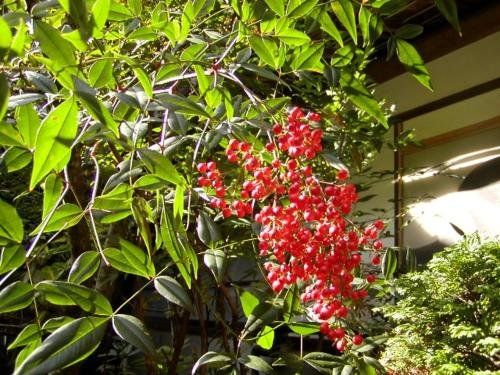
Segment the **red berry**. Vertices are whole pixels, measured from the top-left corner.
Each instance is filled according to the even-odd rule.
[[[358,334],[358,335],[353,336],[352,341],[353,344],[356,345],[361,345],[363,341],[363,337],[362,336]]]

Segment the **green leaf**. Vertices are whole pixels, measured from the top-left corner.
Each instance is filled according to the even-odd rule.
[[[22,148],[10,147],[5,153],[0,156],[0,165],[4,164],[8,174],[9,173],[19,170],[27,166],[31,162],[32,158],[32,154],[28,151]]]
[[[147,149],[141,149],[136,151],[146,167],[151,173],[156,175],[163,179],[176,185],[187,186],[184,178],[177,170],[167,157],[164,156],[159,152]]]
[[[45,218],[47,215],[53,208],[56,204],[63,190],[63,181],[58,175],[54,174],[50,174],[45,180],[43,188],[44,188],[43,205],[42,214],[42,218]]]
[[[26,346],[39,341],[41,342],[42,335],[37,323],[33,323],[25,326],[13,342],[9,345],[7,349],[10,350],[14,349],[14,348]]]
[[[18,28],[16,34],[13,39],[10,48],[10,50],[20,58],[24,57],[24,49],[27,36],[27,28],[26,23],[22,20],[21,20]]]
[[[4,247],[0,250],[0,274],[3,274],[14,269],[18,268],[25,263],[26,255],[26,251],[23,246],[19,245],[10,246]]]
[[[81,254],[73,263],[69,272],[68,278],[68,282],[76,284],[80,284],[86,280],[93,276],[98,269],[100,264],[100,256],[98,252],[94,251],[88,251]]]
[[[140,15],[142,12],[142,0],[127,0],[127,4],[129,8],[135,16],[140,16]]]
[[[96,350],[105,334],[108,318],[94,317],[85,317],[73,321],[59,328],[46,338],[39,347],[32,352],[20,365],[15,371],[13,375],[44,375],[49,373],[54,370],[82,361]]]
[[[183,114],[203,117],[204,118],[210,118],[210,115],[204,110],[202,106],[187,98],[181,96],[168,94],[160,94],[156,96],[156,98],[160,104],[170,109]]]
[[[409,43],[401,39],[396,39],[396,43],[397,55],[400,61],[413,76],[423,85],[427,88],[432,91],[433,89],[429,73],[421,57],[415,48]]]
[[[253,309],[252,312],[248,318],[243,331],[243,334],[247,334],[252,332],[259,328],[263,325],[272,322],[276,317],[276,312],[272,305],[268,303],[261,303]]]
[[[150,213],[149,215],[150,209],[147,202],[144,198],[140,197],[133,197],[131,204],[131,208],[133,216],[138,228],[140,234],[145,244],[150,257],[152,253],[152,238],[150,228]]]
[[[252,49],[262,61],[266,64],[271,66],[276,69],[279,69],[278,58],[279,52],[278,47],[275,42],[268,38],[265,38],[254,36],[249,37],[249,42]]]
[[[396,38],[405,39],[410,39],[414,38],[418,36],[422,33],[424,29],[423,26],[415,24],[405,24],[396,30],[395,35]]]
[[[70,159],[71,149],[72,143],[77,133],[78,126],[77,121],[77,106],[74,98],[70,98],[51,111],[41,124],[37,135],[33,159],[33,168],[30,183],[30,190],[33,190],[38,183],[49,173],[53,170],[57,172],[63,169]]]
[[[331,6],[333,11],[341,23],[346,29],[355,43],[357,44],[357,28],[354,8],[350,0],[337,0],[333,2],[332,1]]]
[[[204,258],[204,262],[206,266],[210,269],[214,276],[216,280],[218,285],[222,284],[225,275],[226,265],[226,255],[223,250],[218,250],[208,249],[205,253]]]
[[[17,212],[15,208],[7,203],[0,199],[0,246],[5,245],[11,241],[13,242],[20,243],[22,242],[24,235],[23,225],[22,221]]]
[[[307,15],[310,11],[314,9],[319,0],[291,0],[288,4],[287,13],[288,17],[294,18],[298,18]]]
[[[309,36],[301,31],[294,29],[284,29],[274,34],[282,41],[288,45],[295,46],[299,46],[310,42]]]
[[[371,24],[370,19],[371,21],[372,13],[366,7],[362,5],[359,10],[358,19],[359,25],[363,38],[363,45],[366,46],[370,44],[371,38],[370,34],[371,28]]]
[[[53,332],[62,326],[67,324],[75,320],[74,318],[65,316],[60,316],[58,317],[49,319],[43,324],[42,329],[44,331],[52,333]]]
[[[322,10],[319,15],[317,19],[320,25],[321,29],[327,33],[342,47],[344,43],[341,35],[338,29],[334,23],[326,10]]]
[[[42,52],[55,62],[59,64],[63,67],[73,67],[70,70],[76,74],[76,60],[74,54],[75,50],[72,44],[63,38],[58,30],[47,24],[39,20],[34,20],[34,35],[36,40],[39,41]]]
[[[173,207],[174,220],[176,224],[175,226],[178,227],[178,225],[182,225],[182,218],[184,214],[184,202],[185,188],[181,185],[177,185],[175,192],[174,198]]]
[[[1,57],[7,54],[12,42],[12,33],[10,27],[3,17],[0,17],[0,57]],[[1,115],[0,118],[1,120]]]
[[[161,215],[160,232],[161,237],[164,247],[175,264],[188,287],[191,287],[191,270],[195,276],[198,266],[196,253],[188,244],[184,245],[178,238],[178,231],[174,224],[174,220],[171,213],[166,211],[165,206],[163,206]]]
[[[112,190],[105,194],[98,197],[94,200],[93,209],[98,210],[103,210],[99,213],[105,215],[100,218],[101,223],[107,223],[112,222],[111,220],[115,219],[120,220],[132,214],[130,207],[130,204],[132,200],[133,190],[130,185],[122,183],[113,188]]]
[[[209,351],[200,357],[194,365],[191,374],[194,375],[200,367],[206,365],[209,367],[213,367],[215,366],[220,367],[224,364],[231,362],[231,358],[224,354],[216,353],[218,352]]]
[[[24,141],[24,145],[29,149],[33,149],[36,144],[36,139],[37,133],[40,127],[40,120],[37,113],[31,104],[28,104],[17,107],[15,114],[16,124],[20,134]]]
[[[84,217],[84,213],[77,205],[70,203],[66,203],[56,208],[54,213],[51,217],[46,226],[43,230],[43,233],[56,232],[62,230],[67,229],[77,224]],[[35,234],[39,232],[42,227],[41,223],[31,234]]]
[[[299,292],[296,286],[294,286],[287,291],[284,301],[283,306],[283,316],[285,321],[288,322],[296,315],[300,313],[300,301]]]
[[[323,64],[321,63],[321,59],[323,55],[324,46],[321,42],[321,44],[311,45],[306,45],[296,52],[295,56],[291,64],[292,69],[297,70],[311,70],[317,72],[322,72],[323,68]]]
[[[121,239],[119,242],[121,250],[113,248],[108,248],[103,251],[106,258],[110,263],[112,267],[120,271],[144,277],[148,279],[156,275],[154,265],[144,250],[125,240]]]
[[[152,338],[144,325],[140,320],[133,316],[121,314],[117,314],[112,317],[112,324],[115,331],[122,339],[146,353],[151,355],[156,356],[156,350]]]
[[[109,12],[108,19],[111,21],[125,21],[129,19],[134,17],[134,16],[130,10],[124,5],[116,1],[112,1],[111,4]]]
[[[189,311],[192,311],[192,305],[191,300],[186,292],[182,286],[174,279],[168,276],[159,276],[154,281],[154,285],[157,292],[169,301],[175,304],[180,306]]]
[[[58,1],[64,9],[79,26],[80,28],[79,32],[87,38],[89,33],[88,26],[88,11],[86,6],[87,0],[58,0]]]
[[[270,9],[278,15],[283,17],[285,14],[285,5],[284,0],[264,0]]]
[[[246,290],[240,294],[240,301],[244,315],[248,318],[254,309],[259,305],[260,301],[258,297]]]
[[[92,117],[101,123],[116,136],[119,137],[119,130],[117,125],[108,109],[104,105],[102,102],[97,99],[97,92],[83,81],[79,79],[75,79],[74,82],[75,89],[75,93],[82,105],[89,113]]]
[[[385,253],[383,257],[382,264],[382,272],[386,280],[387,279],[391,279],[393,276],[397,268],[397,264],[398,262],[396,254],[394,248],[388,248]]]
[[[335,51],[335,55],[332,59],[331,64],[337,68],[344,67],[350,64],[354,56],[354,49],[352,45],[349,44]]]
[[[4,123],[0,123],[0,145],[7,146],[21,147],[25,147],[24,142],[21,136],[17,130],[11,125]]]
[[[457,6],[455,0],[435,0],[435,4],[440,11],[445,17],[455,30],[461,34],[461,30],[458,18]]]
[[[376,119],[387,128],[388,124],[387,119],[380,107],[378,102],[373,97],[369,91],[364,87],[363,83],[346,70],[343,70],[341,75],[340,82],[341,87],[343,88],[351,101],[358,107],[363,110]]]
[[[198,217],[197,222],[197,232],[198,236],[203,243],[208,246],[211,246],[217,243],[222,238],[218,227],[210,216],[205,212],[201,211]]]
[[[274,329],[269,326],[265,325],[259,334],[256,343],[257,345],[266,350],[270,350],[272,348],[274,341],[275,334]]]
[[[306,336],[315,333],[319,331],[319,326],[317,323],[309,322],[291,322],[286,325],[290,328],[290,330],[293,332],[300,335]]]
[[[132,68],[135,75],[139,81],[144,90],[144,91],[149,98],[153,98],[153,89],[151,81],[148,75],[145,70],[141,67],[137,66],[132,67]]]
[[[307,354],[303,358],[303,360],[315,369],[319,371],[326,370],[331,370],[339,366],[344,364],[341,357],[333,355],[328,353],[320,352],[312,352]]]
[[[91,14],[91,21],[93,28],[93,35],[95,36],[104,26],[108,17],[110,9],[111,4],[111,0],[96,0],[92,7]]]
[[[99,88],[103,87],[107,85],[114,80],[113,73],[113,62],[109,59],[102,59],[93,64],[89,71],[89,81],[93,88]]]
[[[254,370],[267,374],[272,373],[274,372],[272,367],[265,361],[261,358],[253,355],[247,355],[242,357],[238,359],[238,361],[243,364],[247,367]]]
[[[100,293],[92,289],[73,283],[61,281],[50,281],[46,280],[39,283],[35,286],[35,289],[42,294],[48,302],[55,305],[70,306],[77,305],[85,311],[94,314],[107,316],[112,314],[113,310],[109,301]]]
[[[2,289],[0,293],[0,313],[5,313],[19,310],[25,308],[31,304],[34,296],[34,291],[33,287],[29,284],[25,283],[21,281],[17,281],[13,283]]]
[[[8,107],[10,94],[9,84],[4,74],[0,74],[0,120],[2,120],[6,113]]]

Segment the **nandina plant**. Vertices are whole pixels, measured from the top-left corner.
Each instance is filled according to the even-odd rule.
[[[0,316],[4,360],[0,373],[45,374],[57,371],[76,373],[205,373],[214,366],[220,372],[239,374],[254,369],[268,374],[284,366],[297,374],[310,365],[320,371],[373,372],[378,363],[366,354],[379,340],[370,336],[361,315],[378,268],[366,269],[381,262],[378,236],[383,225],[373,216],[366,225],[355,224],[349,215],[357,198],[355,187],[347,182],[348,174],[364,170],[383,144],[390,125],[384,105],[375,98],[365,67],[383,42],[421,83],[430,88],[429,74],[410,40],[423,29],[415,25],[395,30],[385,25],[386,17],[404,9],[405,1],[193,0],[184,1],[92,0],[24,1],[0,2]],[[456,26],[454,1],[435,0]],[[298,109],[286,112],[296,104],[314,111],[306,115]],[[307,337],[315,337],[319,346],[307,349]],[[319,352],[324,336],[329,339],[324,352]],[[296,336],[300,342],[285,347]]]

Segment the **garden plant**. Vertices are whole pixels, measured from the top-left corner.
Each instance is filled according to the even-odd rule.
[[[385,251],[379,238],[385,223],[372,216],[359,221],[353,214],[358,193],[349,176],[364,171],[382,146],[390,124],[385,103],[374,99],[372,83],[364,70],[383,47],[389,58],[397,58],[421,84],[431,89],[430,77],[411,40],[422,32],[421,25],[408,24],[394,30],[383,21],[407,5],[406,0],[332,1],[304,0],[227,1],[3,0],[0,23],[0,322],[13,330],[3,366],[16,374],[79,373],[205,373],[212,371],[237,374],[255,370],[265,373],[303,373],[307,371],[372,374],[384,369],[370,353],[383,340],[362,314],[375,286],[384,284],[376,278],[381,262],[387,277],[395,271],[395,252]],[[158,345],[145,323],[148,310],[163,298],[169,340]],[[436,5],[454,27],[459,28],[454,0],[436,0]],[[277,333],[284,330],[300,339],[299,350],[282,351]],[[325,351],[304,351],[303,340],[312,335],[326,340]],[[194,342],[188,328],[195,322],[198,340]]]

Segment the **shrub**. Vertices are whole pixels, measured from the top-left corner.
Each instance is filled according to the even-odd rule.
[[[500,287],[500,241],[483,242],[478,236],[471,236],[435,255],[423,271],[404,275],[395,283],[401,298],[395,305],[382,307],[383,314],[395,325],[382,357],[382,361],[389,368],[400,374],[424,373],[443,374],[482,374],[493,373],[500,368],[500,315],[498,309],[500,298],[498,291]]]

